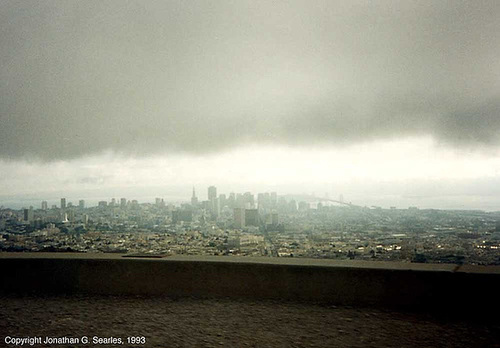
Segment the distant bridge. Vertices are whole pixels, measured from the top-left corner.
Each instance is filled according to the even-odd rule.
[[[312,196],[310,197],[315,199],[315,200],[328,202],[332,202],[352,207],[358,207],[358,206],[353,204],[350,202],[346,202],[338,200],[328,198],[320,197],[316,197]]]
[[[339,200],[332,199],[324,197],[317,197],[313,195],[306,195],[302,194],[304,195],[290,195],[290,196],[295,198],[296,199],[307,201],[316,201],[327,202],[331,202],[351,207],[360,207],[362,206],[355,205],[350,202],[347,202]]]

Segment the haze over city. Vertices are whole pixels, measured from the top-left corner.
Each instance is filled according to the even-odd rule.
[[[420,1],[416,2],[372,1],[290,1],[286,2],[244,1],[230,2],[139,1],[33,2],[3,1],[0,5],[0,205],[18,208],[64,197],[75,201],[127,196],[146,201],[159,197],[175,201],[189,200],[193,186],[203,189],[214,184],[222,191],[300,193],[342,196],[356,204],[405,207],[500,210],[500,123],[499,2]]]
[[[500,337],[500,80],[500,0],[23,0],[0,0],[0,8],[0,343],[9,346],[247,347],[499,347]]]

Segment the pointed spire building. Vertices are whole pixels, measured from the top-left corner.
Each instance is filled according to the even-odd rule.
[[[197,199],[194,186],[193,185],[193,190],[191,200],[191,205],[194,207],[198,205],[198,199]]]

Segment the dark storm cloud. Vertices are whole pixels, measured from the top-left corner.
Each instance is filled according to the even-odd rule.
[[[361,141],[417,135],[431,135],[441,142],[456,146],[498,145],[500,126],[500,39],[500,1],[379,1],[361,2],[329,1],[212,1],[137,1],[133,2],[115,1],[2,1],[0,9],[0,158],[66,159],[108,150],[141,155],[162,152],[211,152],[252,143],[307,145],[313,143],[347,144]]]

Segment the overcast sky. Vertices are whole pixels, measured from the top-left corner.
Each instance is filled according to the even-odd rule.
[[[0,203],[28,197],[52,199],[58,195],[96,197],[100,195],[161,196],[188,198],[191,185],[198,186],[201,199],[206,199],[206,185],[215,184],[221,191],[276,190],[280,193],[305,192],[342,194],[354,203],[363,204],[434,206],[438,208],[479,208],[500,211],[500,1],[152,1],[5,1],[0,2]]]

